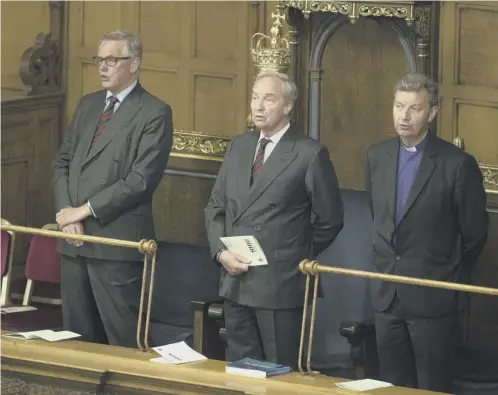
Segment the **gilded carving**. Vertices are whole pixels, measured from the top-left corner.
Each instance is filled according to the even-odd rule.
[[[230,137],[219,136],[192,131],[180,130],[175,130],[173,137],[172,155],[175,156],[201,159],[222,160],[231,139]]]
[[[479,164],[483,175],[483,181],[485,188],[488,193],[498,194],[498,166],[485,164]]]
[[[347,2],[341,1],[326,0],[322,1],[289,1],[281,0],[277,3],[280,8],[294,8],[300,10],[307,19],[312,12],[329,12],[348,16],[352,24],[360,17],[391,17],[405,20],[409,24],[413,23],[414,2],[406,2],[406,4],[396,4],[399,2],[388,3],[390,2],[382,3],[363,1],[358,2],[354,1]]]

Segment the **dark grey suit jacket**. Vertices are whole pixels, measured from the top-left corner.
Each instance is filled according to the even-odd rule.
[[[89,200],[97,218],[89,217],[83,221],[84,232],[88,235],[135,241],[154,238],[154,228],[152,212],[152,196],[160,181],[166,168],[172,144],[172,114],[170,106],[150,94],[138,84],[120,105],[92,148],[91,144],[97,123],[105,104],[106,90],[85,95],[79,102],[61,148],[55,159],[53,180],[56,211],[68,206],[75,207],[85,204]],[[65,242],[61,242],[58,247],[61,253],[72,256],[78,255],[102,259],[119,260],[142,260],[141,254],[133,249],[86,243],[80,247],[75,247]]]
[[[254,307],[277,309],[298,307],[303,305],[305,278],[299,271],[298,264],[302,259],[313,258],[330,245],[343,226],[343,208],[336,175],[327,149],[311,138],[301,135],[291,126],[269,156],[254,183],[250,186],[251,173],[259,132],[249,132],[234,138],[227,152],[205,211],[206,228],[213,257],[224,246],[219,238],[223,236],[255,235],[268,259],[268,266],[250,267],[248,272],[235,276],[231,276],[222,268],[220,296],[241,304]]]
[[[395,223],[398,160],[400,140],[396,138],[376,144],[368,150],[366,166],[366,181],[374,223],[373,246],[373,258],[374,268],[376,272],[453,282],[467,281],[470,269],[484,246],[487,236],[488,218],[486,208],[486,197],[482,181],[482,175],[474,158],[456,146],[430,133],[411,189],[404,207],[404,214],[397,227]],[[447,314],[457,310],[465,296],[451,291],[378,281],[371,281],[373,307],[379,311],[385,311],[397,293],[403,311],[410,317],[433,317]]]

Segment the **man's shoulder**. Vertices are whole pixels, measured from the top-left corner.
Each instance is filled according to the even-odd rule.
[[[161,99],[157,97],[149,92],[144,88],[140,85],[143,103],[149,108],[152,108],[160,110],[167,109],[171,109],[170,105],[165,102]]]
[[[389,139],[374,143],[367,148],[367,153],[369,157],[374,156],[379,153],[382,153],[390,149],[396,144],[397,144],[398,138],[399,137],[395,137]]]

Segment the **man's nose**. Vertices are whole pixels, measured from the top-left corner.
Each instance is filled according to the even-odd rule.
[[[104,71],[107,70],[108,67],[105,61],[101,61],[99,65],[99,69],[100,71]]]

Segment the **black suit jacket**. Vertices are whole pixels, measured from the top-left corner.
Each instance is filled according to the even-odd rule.
[[[488,217],[486,209],[486,197],[482,181],[482,175],[475,159],[459,148],[429,133],[414,181],[405,204],[403,216],[397,226],[395,222],[398,159],[400,140],[396,138],[373,145],[368,151],[366,165],[366,182],[373,218],[373,264],[376,272],[453,282],[466,281],[471,267],[480,253],[487,237]],[[452,291],[372,280],[371,287],[374,308],[379,311],[386,311],[397,293],[403,311],[410,317],[430,317],[448,314],[458,308],[461,294]]]
[[[291,125],[265,162],[254,184],[250,185],[252,165],[260,132],[250,132],[234,137],[224,160],[205,211],[206,228],[212,255],[224,247],[219,238],[223,236],[241,236],[252,235],[256,237],[268,260],[268,266],[249,267],[249,271],[232,277],[223,268],[220,283],[220,296],[244,305],[261,308],[279,309],[301,307],[304,301],[305,277],[299,270],[299,262],[305,258],[313,258],[330,245],[343,227],[343,207],[336,175],[327,149],[311,138],[301,134]]]
[[[86,94],[79,102],[61,148],[55,159],[53,180],[56,211],[66,207],[76,207],[84,204],[89,200],[97,218],[90,216],[83,221],[84,232],[88,235],[135,241],[154,238],[154,227],[152,211],[152,196],[162,177],[166,168],[172,144],[172,114],[170,106],[150,94],[138,84],[126,97],[115,112],[93,147],[91,145],[97,123],[105,104],[106,90]],[[75,247],[63,241],[59,245],[59,252],[72,256],[78,255],[101,259],[138,261],[142,259],[141,253],[134,249],[87,243],[80,247]]]

